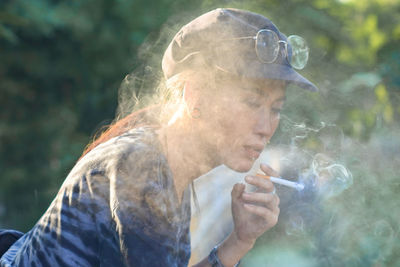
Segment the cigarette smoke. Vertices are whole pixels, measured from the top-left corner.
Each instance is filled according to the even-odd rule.
[[[242,261],[241,266],[347,266],[395,265],[400,262],[385,262],[400,250],[398,201],[389,197],[397,195],[399,187],[398,176],[392,166],[399,166],[400,134],[377,129],[366,143],[351,139],[343,132],[349,129],[343,129],[331,122],[345,120],[339,108],[364,99],[349,99],[346,94],[336,89],[333,81],[320,82],[321,94],[317,97],[296,88],[287,90],[288,99],[280,127],[266,151],[255,165],[253,172],[257,171],[259,162],[266,162],[279,171],[283,178],[305,183],[305,190],[299,192],[276,184],[277,192],[281,200],[281,214],[277,226],[261,237],[254,248]],[[201,214],[193,214],[192,251],[193,257],[191,263],[195,263],[203,257],[232,230],[230,210],[230,191],[234,183],[243,182],[244,174],[239,174],[221,166],[195,181]],[[182,23],[171,23],[164,28],[159,39],[150,41],[156,45],[144,45],[141,51],[141,56],[147,58],[146,63],[141,72],[136,72],[128,76],[121,87],[119,114],[123,116],[133,110],[149,104],[159,103],[163,100],[150,97],[151,93],[162,90],[163,78],[159,70],[162,52],[168,42],[176,32]],[[351,79],[338,88],[349,91],[361,85],[351,83]],[[373,76],[374,80],[372,84],[363,85],[366,92],[377,85],[380,80]],[[335,69],[327,63],[319,62],[313,64],[321,64],[320,70]],[[338,102],[336,108],[331,102]],[[181,21],[190,21],[184,17]],[[348,77],[343,74],[339,77]]]
[[[258,244],[263,244],[248,255],[243,262],[244,266],[253,266],[260,265],[265,259],[256,259],[265,253],[258,250],[267,247],[269,251],[276,240],[271,241],[271,236],[280,240],[290,240],[295,239],[302,240],[317,246],[317,242],[311,239],[310,235],[324,235],[322,228],[335,228],[333,221],[325,222],[326,211],[324,205],[332,199],[336,199],[353,185],[353,177],[350,171],[340,160],[341,150],[343,139],[343,134],[337,126],[323,123],[318,127],[308,127],[303,123],[296,123],[284,116],[281,126],[281,138],[274,141],[275,145],[265,151],[248,174],[253,174],[260,171],[259,166],[261,162],[267,163],[279,171],[282,177],[286,179],[303,183],[306,187],[301,192],[288,187],[276,184],[277,192],[281,200],[281,214],[277,227],[262,237]],[[196,181],[196,187],[199,197],[201,215],[195,214],[194,218],[196,232],[193,233],[192,242],[195,255],[199,258],[206,255],[213,244],[220,242],[232,228],[229,192],[234,183],[243,181],[245,174],[236,173],[223,166]],[[315,255],[303,260],[309,264],[321,261],[322,256]],[[304,257],[288,247],[287,253],[294,253],[293,257]],[[268,253],[268,257],[274,257],[282,253],[274,252]],[[281,265],[283,261],[277,258],[274,263]],[[211,219],[218,217],[218,223]]]

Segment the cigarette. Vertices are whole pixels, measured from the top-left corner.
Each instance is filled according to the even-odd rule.
[[[304,185],[300,183],[294,182],[277,177],[269,176],[257,173],[256,176],[267,179],[271,180],[271,182],[282,185],[287,186],[293,188],[294,188],[299,191],[303,190],[304,189]]]

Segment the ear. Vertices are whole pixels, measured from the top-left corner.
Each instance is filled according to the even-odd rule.
[[[186,103],[189,110],[193,110],[194,108],[198,108],[200,103],[199,98],[200,100],[200,91],[196,88],[194,87],[192,82],[190,81],[186,81],[184,87],[183,92],[183,96],[185,103]]]

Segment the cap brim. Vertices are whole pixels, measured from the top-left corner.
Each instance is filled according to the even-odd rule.
[[[230,70],[217,65],[217,67],[229,72],[242,76],[257,79],[272,79],[283,80],[296,85],[304,89],[316,92],[319,90],[314,84],[294,70],[291,66],[284,64],[267,64],[256,61],[252,62],[247,62],[243,64],[237,64],[233,66],[231,65],[234,68]]]

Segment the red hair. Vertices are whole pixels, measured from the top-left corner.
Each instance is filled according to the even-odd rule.
[[[79,160],[97,146],[113,138],[121,135],[134,128],[145,126],[157,128],[160,125],[150,115],[150,113],[156,110],[160,106],[150,106],[132,113],[123,118],[118,120],[111,124],[106,126],[101,129],[99,133],[95,135],[92,142],[88,144],[79,159]]]

